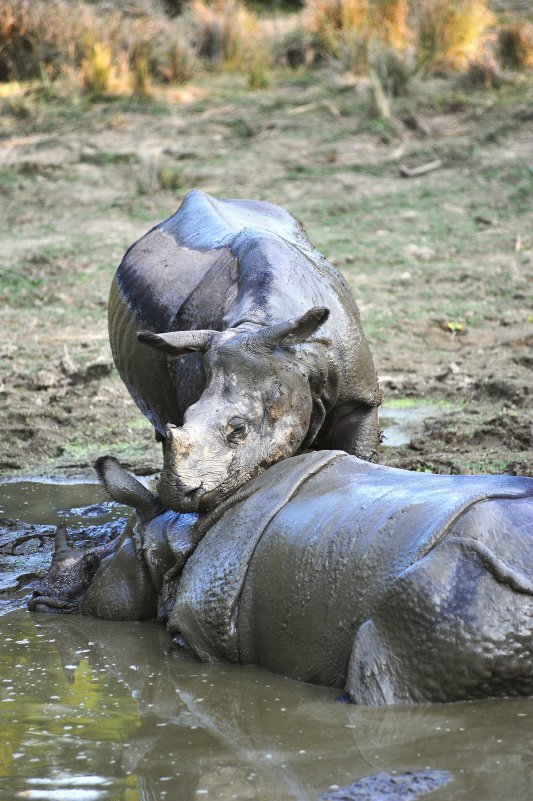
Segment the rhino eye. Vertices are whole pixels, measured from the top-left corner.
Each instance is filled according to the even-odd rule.
[[[236,444],[245,439],[248,433],[248,424],[243,418],[237,417],[233,417],[229,422],[226,429],[226,437],[228,441],[233,444]]]

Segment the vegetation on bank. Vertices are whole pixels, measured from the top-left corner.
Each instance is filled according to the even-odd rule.
[[[389,116],[391,99],[406,91],[413,77],[435,73],[461,72],[472,84],[490,86],[502,81],[502,71],[530,69],[533,65],[533,23],[518,15],[493,13],[486,0],[305,0],[298,10],[276,10],[276,3],[246,4],[240,0],[188,0],[181,2],[146,0],[100,4],[73,0],[0,0],[0,82],[39,81],[47,92],[71,96],[83,93],[93,97],[109,94],[148,95],[156,83],[183,84],[204,72],[225,70],[245,73],[250,89],[265,88],[274,69],[303,70],[327,64],[344,73],[370,77],[378,116]]]

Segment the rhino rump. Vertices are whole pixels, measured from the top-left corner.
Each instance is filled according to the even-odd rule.
[[[350,659],[346,688],[351,700],[361,704],[385,704],[459,701],[488,697],[533,696],[533,541],[528,526],[533,518],[533,498],[488,500],[475,505],[460,518],[443,540],[424,557],[402,573],[382,597],[374,613],[357,631]]]

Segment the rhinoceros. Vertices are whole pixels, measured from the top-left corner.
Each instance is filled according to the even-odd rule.
[[[35,611],[76,612],[111,619],[160,618],[172,636],[171,646],[203,660],[253,663],[295,679],[344,689],[353,703],[370,704],[455,701],[492,696],[533,695],[533,479],[507,476],[447,476],[413,473],[368,463],[336,450],[303,454],[279,462],[251,480],[217,508],[204,514],[173,512],[110,457],[102,457],[97,467],[110,496],[137,509],[123,537],[109,545],[80,552],[68,547],[64,529],[58,526],[56,554],[47,577],[36,587],[28,607]]]
[[[177,212],[143,237],[128,250],[112,282],[109,306],[109,334],[115,364],[133,398],[164,442],[164,466],[158,492],[166,505],[179,511],[208,510],[236,490],[241,484],[271,464],[305,449],[342,449],[370,462],[378,460],[379,438],[378,409],[382,395],[353,294],[341,274],[313,248],[301,224],[284,209],[266,202],[216,199],[199,191],[189,191]]]

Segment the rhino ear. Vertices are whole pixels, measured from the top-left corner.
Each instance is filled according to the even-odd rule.
[[[325,323],[331,312],[325,307],[314,307],[300,317],[291,319],[287,321],[267,327],[256,335],[259,340],[266,346],[273,347],[280,346],[284,347],[302,343],[315,333],[317,329]]]
[[[56,528],[55,537],[55,541],[54,560],[60,560],[70,555],[72,550],[69,545],[67,539],[67,531],[65,522],[62,520]]]
[[[211,330],[202,330],[184,331],[164,333],[158,334],[143,330],[137,333],[137,339],[141,342],[153,348],[164,352],[172,356],[177,357],[187,353],[198,351],[206,351],[210,344],[212,337],[216,332]]]
[[[98,458],[95,464],[95,469],[101,482],[109,495],[112,499],[122,504],[133,507],[143,513],[156,514],[162,509],[159,499],[154,495],[122,466],[116,459],[110,456],[104,456]]]

